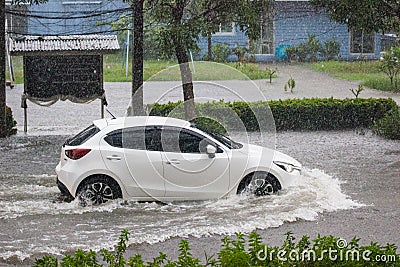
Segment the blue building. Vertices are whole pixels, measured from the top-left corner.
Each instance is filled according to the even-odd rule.
[[[48,0],[47,2],[39,5],[26,6],[26,11],[21,11],[21,7],[9,7],[11,17],[10,21],[14,21],[24,19],[25,23],[23,27],[9,23],[13,33],[19,33],[31,35],[45,35],[50,36],[54,35],[95,34],[114,34],[109,23],[115,22],[124,14],[128,12],[129,5],[121,1],[103,0]]]
[[[307,0],[275,0],[273,11],[263,14],[260,20],[261,26],[261,37],[257,40],[252,40],[255,43],[256,61],[266,61],[277,60],[276,49],[282,46],[293,46],[307,41],[310,35],[315,35],[322,45],[328,40],[334,39],[340,43],[340,55],[342,60],[353,60],[358,58],[361,54],[370,59],[379,59],[381,50],[381,34],[370,34],[358,31],[354,31],[345,24],[340,24],[330,20],[327,14],[323,11],[315,9]],[[231,47],[242,46],[249,46],[250,40],[245,35],[233,25],[230,28],[228,23],[228,27],[220,27],[220,31],[212,36],[212,41],[213,45],[221,43],[227,44]],[[200,45],[205,51],[207,47],[207,40],[203,37],[200,41]]]
[[[353,60],[362,55],[370,59],[379,59],[381,50],[381,34],[370,34],[350,29],[346,24],[341,24],[331,21],[325,12],[314,8],[307,0],[274,0],[273,12],[266,12],[260,17],[261,35],[258,40],[251,40],[231,22],[219,26],[219,31],[212,36],[212,44],[226,44],[232,47],[240,46],[249,47],[250,43],[254,44],[256,61],[268,61],[277,60],[276,51],[283,46],[291,46],[306,42],[310,35],[315,35],[322,45],[328,40],[334,39],[340,43],[340,57],[344,60]],[[32,35],[105,34],[112,32],[108,23],[101,26],[99,22],[110,22],[117,21],[120,16],[127,13],[128,5],[121,0],[49,0],[47,3],[29,7],[30,12],[26,20],[28,25],[19,29],[25,33]],[[199,44],[201,51],[199,57],[207,53],[207,38],[200,37]]]

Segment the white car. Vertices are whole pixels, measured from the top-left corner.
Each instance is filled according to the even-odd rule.
[[[61,192],[73,198],[78,197],[84,205],[97,205],[116,198],[127,198],[139,201],[157,201],[168,202],[172,201],[216,199],[234,194],[250,193],[258,196],[272,194],[289,185],[301,173],[301,164],[291,157],[277,151],[259,146],[238,143],[223,135],[207,131],[187,121],[164,117],[144,116],[140,117],[126,117],[95,120],[92,125],[65,142],[62,148],[60,161],[56,168],[58,186]]]

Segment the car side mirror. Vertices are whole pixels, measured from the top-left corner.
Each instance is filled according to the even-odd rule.
[[[217,151],[217,148],[215,146],[208,144],[206,147],[206,153],[208,154],[209,158],[214,158]]]

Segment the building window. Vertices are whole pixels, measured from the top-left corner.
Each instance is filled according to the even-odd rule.
[[[260,17],[260,38],[256,40],[252,40],[251,45],[255,47],[254,48],[256,54],[274,54],[274,12],[271,12],[263,11]]]
[[[226,23],[220,23],[217,30],[215,34],[219,35],[230,34],[235,34],[235,24],[232,22],[228,22]]]
[[[362,30],[359,31],[355,30],[351,30],[350,33],[350,53],[357,54],[374,54],[375,52],[375,34],[373,33],[368,33]]]

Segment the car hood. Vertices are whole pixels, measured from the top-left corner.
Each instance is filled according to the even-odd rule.
[[[243,146],[239,151],[249,156],[249,157],[266,158],[266,157],[272,162],[282,162],[289,163],[295,166],[300,167],[302,166],[300,162],[290,156],[276,150],[256,145],[250,144],[243,144]]]

